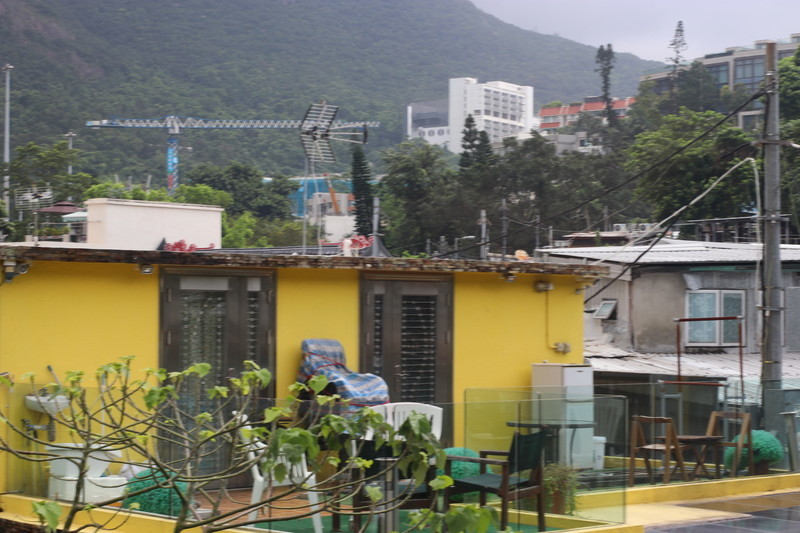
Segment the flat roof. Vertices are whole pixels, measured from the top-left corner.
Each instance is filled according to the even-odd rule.
[[[307,255],[265,255],[257,253],[249,253],[247,249],[193,252],[175,252],[151,250],[119,250],[46,246],[24,246],[0,243],[0,260],[6,258],[27,261],[58,261],[73,262],[150,264],[168,266],[207,266],[281,268],[350,269],[366,271],[385,271],[435,273],[458,272],[567,275],[593,279],[607,276],[609,269],[603,266],[549,262],[517,261],[484,261],[453,259],[321,256]]]

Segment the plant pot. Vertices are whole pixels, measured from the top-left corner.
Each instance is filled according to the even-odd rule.
[[[762,461],[758,462],[755,462],[753,466],[753,475],[764,475],[769,474],[770,470],[770,463],[767,461]]]
[[[551,493],[551,498],[550,505],[546,508],[546,512],[552,514],[558,514],[562,515],[566,514],[566,499],[564,493],[559,491]]]

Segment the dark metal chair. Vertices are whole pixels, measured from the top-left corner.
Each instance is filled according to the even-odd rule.
[[[452,461],[480,463],[480,474],[454,480],[454,484],[445,490],[445,507],[449,506],[450,497],[456,494],[479,491],[481,507],[486,505],[486,496],[490,493],[498,495],[501,500],[501,516],[500,531],[505,530],[508,524],[508,514],[509,502],[535,496],[539,531],[546,531],[545,520],[544,497],[542,482],[543,452],[550,433],[544,430],[529,434],[514,433],[509,451],[484,450],[479,452],[480,457],[448,457],[446,472],[450,476]],[[487,472],[487,466],[499,468],[499,473]],[[488,456],[506,457],[504,459],[493,459]]]

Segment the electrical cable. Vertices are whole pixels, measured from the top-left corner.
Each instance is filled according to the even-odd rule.
[[[723,174],[717,178],[705,189],[690,202],[681,207],[657,224],[653,229],[642,236],[637,240],[633,241],[616,252],[611,256],[590,264],[593,265],[598,265],[623,252],[627,247],[632,246],[636,243],[661,229],[660,233],[653,240],[646,249],[639,254],[633,261],[627,264],[618,274],[602,287],[584,300],[584,304],[586,304],[603,292],[610,286],[617,281],[644,257],[656,244],[662,240],[674,223],[683,212],[701,200],[715,188],[724,179],[740,166],[747,162],[755,163],[754,158],[746,158],[736,164]]]

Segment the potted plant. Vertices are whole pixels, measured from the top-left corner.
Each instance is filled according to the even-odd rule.
[[[576,495],[578,484],[578,471],[574,467],[557,463],[550,463],[545,466],[543,472],[543,486],[545,498],[545,507],[548,512],[555,514],[573,514],[576,510]]]
[[[751,435],[753,452],[754,474],[765,474],[769,473],[769,466],[782,460],[784,455],[783,447],[779,440],[771,432],[764,430],[752,430]],[[726,448],[724,456],[724,463],[727,469],[732,467],[735,448]],[[747,448],[744,448],[738,462],[740,468],[748,466]],[[738,436],[732,441],[737,442]]]

